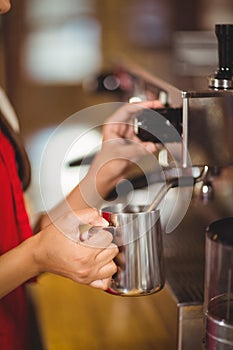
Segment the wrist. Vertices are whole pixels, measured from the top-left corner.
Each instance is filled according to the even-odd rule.
[[[20,253],[23,258],[24,255],[24,262],[26,273],[26,280],[30,279],[37,276],[42,272],[35,258],[35,254],[37,250],[39,234],[38,232],[37,234],[31,237],[22,243],[19,247],[23,251]]]
[[[31,261],[33,272],[35,273],[35,277],[45,272],[49,272],[46,265],[46,259],[48,258],[47,253],[47,249],[46,249],[49,244],[44,241],[44,237],[45,238],[50,235],[45,232],[46,228],[45,230],[38,232],[32,239],[32,252]]]
[[[35,247],[34,240],[34,236],[29,238],[23,242],[18,246],[10,250],[6,253],[0,256],[0,297],[6,295],[16,288],[39,274],[39,270],[33,259],[33,254]]]

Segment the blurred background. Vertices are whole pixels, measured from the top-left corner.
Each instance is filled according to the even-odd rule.
[[[19,116],[22,126],[22,132],[26,135],[45,126],[60,122],[76,111],[86,107],[113,98],[102,95],[87,94],[83,88],[83,82],[91,76],[103,70],[111,69],[113,62],[123,56],[141,65],[152,73],[161,77],[166,80],[179,70],[180,74],[184,75],[187,68],[182,63],[190,64],[198,72],[210,73],[217,63],[214,29],[215,23],[231,23],[233,16],[232,0],[112,0],[49,0],[12,0],[12,8],[9,13],[1,17],[1,79],[5,86]]]
[[[115,62],[126,59],[138,64],[156,76],[175,83],[180,82],[188,86],[191,75],[195,87],[195,77],[206,76],[214,71],[218,63],[216,38],[214,32],[215,23],[232,23],[233,17],[232,0],[59,0],[12,0],[12,10],[0,18],[0,79],[20,119],[22,133],[32,164],[33,176],[32,185],[36,187],[38,183],[38,168],[42,147],[55,127],[76,112],[100,103],[117,101],[117,96],[107,93],[97,91],[94,77],[105,71],[110,71]],[[44,339],[48,350],[97,349],[173,349],[166,331],[166,323],[169,319],[161,321],[155,300],[163,301],[163,294],[135,300],[117,298],[78,286],[55,276],[46,275],[32,288],[39,314]],[[32,204],[36,211],[42,209],[35,196],[32,189]],[[98,133],[93,145],[102,137]],[[69,131],[62,136],[69,139]],[[54,193],[54,201],[58,200]]]
[[[68,0],[64,1],[60,0],[12,0],[12,10],[1,18],[0,43],[0,69],[1,83],[5,88],[20,119],[21,129],[32,164],[33,174],[31,192],[36,212],[42,209],[37,193],[39,159],[47,139],[58,125],[76,112],[101,103],[118,101],[119,95],[98,91],[96,76],[103,72],[111,71],[115,63],[125,59],[140,65],[154,75],[171,82],[175,85],[182,82],[182,88],[206,89],[206,77],[216,69],[218,63],[216,38],[214,32],[215,23],[231,23],[233,16],[232,0],[174,0]],[[95,147],[97,140],[101,140],[100,132],[97,136],[89,133],[83,145]],[[68,179],[64,182],[71,184],[63,191],[68,192],[73,186],[73,170],[65,169]],[[79,115],[80,133],[88,124],[88,118],[84,112],[84,121]],[[54,191],[52,204],[60,199]],[[72,127],[61,136],[67,139]],[[102,122],[105,118],[99,120],[97,115],[96,122]],[[48,168],[47,177],[52,172]],[[57,145],[61,142],[57,137]],[[205,78],[200,80],[200,76]]]

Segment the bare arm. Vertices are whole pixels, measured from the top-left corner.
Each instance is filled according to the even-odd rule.
[[[106,226],[106,222],[101,217],[96,209],[90,208],[82,211],[76,212],[77,216],[73,212],[69,213],[58,219],[56,223],[48,226],[37,234],[26,240],[17,247],[6,253],[0,256],[0,297],[2,297],[29,279],[44,272],[51,272],[71,279],[79,283],[86,284],[97,288],[106,289],[110,282],[111,277],[116,271],[116,266],[112,260],[118,252],[117,248],[112,242],[112,235],[108,232],[102,230],[84,242],[74,241],[74,234],[79,236],[79,230],[80,224],[86,223],[97,226]],[[73,238],[69,240],[66,236]]]
[[[133,120],[134,116],[145,108],[150,108],[163,107],[159,101],[145,101],[145,102],[134,104],[126,104],[115,112],[111,117],[107,119],[103,127],[103,141],[101,150],[96,156],[86,176],[74,189],[67,197],[67,198],[50,212],[49,215],[44,215],[41,222],[43,227],[69,209],[82,209],[88,207],[99,207],[103,200],[118,183],[118,182],[127,177],[133,163],[137,159],[150,153],[153,153],[156,149],[155,145],[150,142],[143,142],[134,134],[133,127]]]
[[[34,248],[35,248],[33,239],[28,239],[17,247],[4,254],[0,258],[0,297],[2,297],[10,292],[17,287],[31,278],[39,274],[38,268],[34,262],[33,255]]]

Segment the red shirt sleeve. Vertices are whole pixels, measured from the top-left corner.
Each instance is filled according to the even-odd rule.
[[[17,166],[15,158],[15,152],[10,142],[0,129],[0,255],[13,248],[32,235],[32,231],[30,226],[29,221],[25,208],[23,194],[21,184],[19,179]],[[15,350],[26,350],[30,349],[29,342],[29,324],[28,305],[26,293],[24,284],[0,300],[0,349]]]

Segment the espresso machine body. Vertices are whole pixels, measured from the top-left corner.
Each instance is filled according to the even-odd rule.
[[[158,159],[160,159],[159,152],[169,151],[174,146],[179,151],[176,160],[176,167],[194,173],[198,171],[200,175],[194,186],[192,199],[188,209],[183,219],[173,232],[163,236],[166,274],[166,282],[165,287],[156,297],[156,307],[170,332],[171,344],[171,350],[194,350],[203,349],[203,329],[204,325],[203,310],[204,288],[205,250],[205,229],[213,221],[233,215],[233,140],[232,136],[233,124],[233,90],[219,90],[206,87],[203,91],[187,90],[173,85],[130,63],[122,68],[132,81],[131,91],[126,91],[122,101],[128,101],[135,98],[139,92],[144,99],[160,99],[166,107],[156,111],[168,119],[169,123],[177,127],[177,132],[181,135],[179,140],[167,140],[158,152]],[[142,115],[137,118],[135,130],[140,136],[140,127],[146,127],[146,117]],[[171,165],[167,162],[168,173],[172,172]],[[151,123],[147,129],[154,129]],[[167,167],[161,164],[165,172]]]
[[[204,323],[203,303],[204,299],[205,241],[205,229],[211,222],[228,217],[233,216],[233,99],[232,78],[229,74],[233,67],[221,67],[215,75],[208,80],[201,90],[183,88],[178,84],[167,82],[130,62],[122,63],[115,68],[116,76],[119,72],[130,81],[129,88],[121,91],[121,101],[126,102],[159,99],[163,104],[165,108],[155,110],[164,118],[164,137],[158,149],[158,159],[169,181],[169,174],[173,174],[173,168],[174,162],[169,162],[169,154],[171,149],[176,148],[175,168],[190,173],[195,177],[191,202],[185,215],[172,232],[163,236],[166,277],[166,281],[164,289],[156,295],[156,302],[155,311],[159,313],[168,330],[171,344],[170,350],[196,350],[203,349]],[[161,141],[153,138],[156,132],[156,117],[154,120],[142,114],[135,119],[134,126],[136,134],[143,140]],[[180,137],[169,139],[170,126],[175,129]],[[148,173],[152,172],[151,181],[159,181],[160,176],[153,176],[157,170],[149,167]],[[222,59],[221,63],[232,64],[232,60]],[[223,53],[233,46],[227,40],[227,48]],[[230,25],[230,32],[232,40],[232,25]],[[221,74],[227,71],[227,75]],[[163,152],[163,158],[159,154]]]
[[[150,96],[154,93],[154,98],[165,97],[169,110],[180,110],[179,116],[175,116],[180,120],[173,120],[173,125],[179,123],[180,145],[177,165],[183,169],[191,168],[194,173],[197,169],[205,174],[194,186],[193,197],[187,212],[182,221],[171,234],[165,234],[163,238],[166,270],[166,284],[164,290],[157,295],[158,302],[156,306],[166,322],[173,337],[174,350],[197,350],[203,348],[203,333],[204,321],[203,316],[205,249],[205,229],[212,221],[233,215],[233,140],[232,136],[233,124],[233,90],[217,90],[207,89],[202,91],[182,90],[151,75],[139,68],[134,68],[133,72],[129,70],[136,84],[144,87],[144,96]],[[147,125],[143,115],[136,129],[139,130],[141,125]],[[170,304],[169,316],[165,317],[168,311],[165,305]],[[172,146],[168,147],[164,144],[164,148],[169,150]]]

